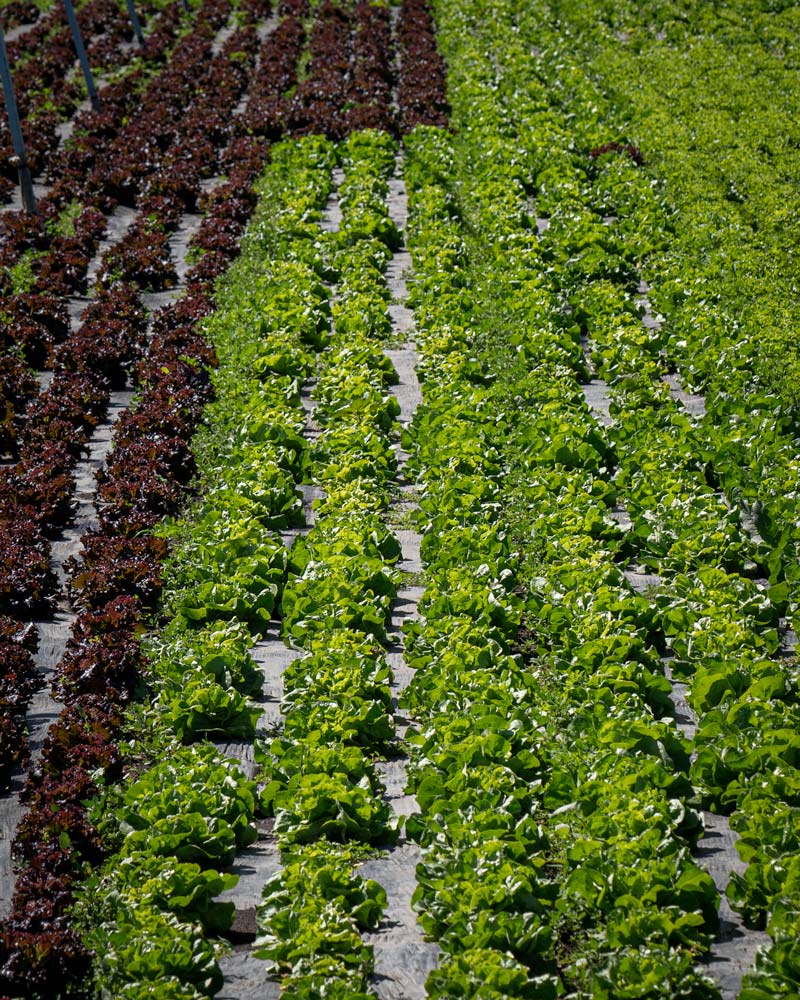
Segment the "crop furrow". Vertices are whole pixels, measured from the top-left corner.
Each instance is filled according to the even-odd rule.
[[[758,948],[766,944],[769,938],[763,933],[747,928],[741,915],[732,909],[725,894],[733,873],[743,875],[746,869],[736,850],[737,834],[732,830],[727,816],[703,811],[703,833],[692,852],[702,867],[711,875],[720,894],[719,927],[703,964],[720,984],[724,1000],[732,1000],[738,995],[744,975],[751,969]],[[690,688],[685,678],[674,676],[670,666],[670,656],[664,656],[664,673],[671,685],[671,696],[674,708],[673,716],[687,739],[694,740],[699,718],[690,703]],[[610,415],[610,407],[615,397],[609,383],[594,378],[582,386],[587,403],[606,426],[614,427],[614,420]],[[685,391],[676,375],[666,375],[663,380],[677,406],[695,419],[706,414],[703,396]],[[664,575],[654,572],[642,573],[636,564],[635,557],[624,573],[635,590],[652,597],[664,583],[668,586],[669,571]],[[658,333],[663,321],[652,313],[645,282],[641,280],[635,301],[640,310],[643,329]],[[619,497],[613,512],[616,519],[629,530],[633,524],[626,510],[623,497]],[[582,340],[590,375],[595,375],[591,365],[591,357],[594,346],[585,336]]]
[[[515,121],[498,100],[494,69],[477,66],[482,20],[450,7],[445,52],[463,90],[454,112],[491,141],[491,156],[484,158],[469,140],[453,143],[465,161],[457,162],[446,140],[429,137],[417,146],[418,212],[415,271],[428,351],[422,351],[427,398],[415,436],[430,528],[423,546],[433,587],[423,603],[426,625],[412,634],[419,662],[437,668],[415,676],[411,692],[427,724],[419,736],[420,769],[414,776],[423,813],[415,832],[427,850],[418,898],[425,926],[440,936],[448,958],[428,984],[434,995],[477,988],[480,972],[524,995],[549,995],[560,987],[588,993],[609,982],[620,988],[634,967],[649,978],[714,995],[696,960],[714,934],[717,895],[711,880],[687,855],[702,830],[687,777],[689,750],[670,716],[669,686],[658,655],[658,625],[648,601],[636,596],[619,567],[623,535],[609,515],[614,503],[613,450],[589,414],[579,383],[587,370],[578,336],[554,323],[560,303],[548,288],[544,261],[563,260],[578,272],[584,262],[571,246],[542,257],[523,213],[525,170],[509,139]],[[455,630],[447,615],[470,617],[476,636],[489,625],[496,645],[491,688],[474,665],[466,676],[449,645]],[[501,484],[532,513],[518,536],[526,576],[506,537],[493,535],[490,525],[507,523]],[[473,823],[471,846],[483,824],[492,831],[494,855],[470,854],[464,842]],[[553,240],[580,211],[573,201],[548,233]],[[519,875],[504,897],[494,882],[514,869]],[[468,211],[469,243],[458,233],[459,213]],[[552,217],[560,199],[556,185],[549,192]],[[638,830],[637,812],[649,817],[648,831]],[[470,869],[481,871],[479,886],[471,883]],[[535,815],[539,832],[523,825]],[[454,680],[436,677],[445,667]]]
[[[604,378],[612,385],[614,426],[608,429],[616,451],[615,489],[626,507],[629,526],[618,554],[662,578],[653,600],[674,675],[682,683],[698,719],[690,775],[705,808],[730,814],[742,858],[750,863],[744,876],[734,873],[726,894],[751,928],[768,927],[774,943],[756,955],[755,968],[744,978],[743,995],[780,994],[794,982],[792,951],[797,922],[792,855],[796,847],[796,668],[783,654],[789,637],[784,624],[795,612],[793,582],[797,577],[796,538],[789,524],[796,519],[795,425],[786,408],[787,396],[762,369],[773,342],[739,336],[739,321],[719,310],[702,253],[693,261],[681,257],[686,241],[720,238],[710,213],[702,226],[673,234],[658,189],[658,167],[647,168],[648,147],[619,138],[636,111],[606,95],[584,62],[592,63],[602,31],[576,16],[585,45],[573,59],[569,32],[549,22],[541,4],[537,12],[517,6],[512,16],[526,40],[523,51],[497,63],[516,80],[512,106],[519,141],[542,130],[548,154],[545,164],[532,143],[520,179],[536,190],[538,206],[550,223],[540,235],[540,250],[560,303],[551,315],[557,334],[591,334]],[[677,402],[674,380],[663,381],[676,363],[690,387],[709,385],[704,414],[696,420]],[[662,329],[642,329],[637,290],[640,272],[648,275],[648,292],[668,321]],[[522,123],[519,94],[534,94],[540,85],[543,104]],[[616,70],[603,81],[608,84],[628,54],[607,36],[602,43]],[[660,130],[638,118],[637,129],[661,155]],[[759,536],[748,534],[741,501],[750,506]],[[527,63],[536,39],[532,76],[524,83],[518,73]],[[729,189],[711,199],[711,214],[732,195]],[[683,179],[674,167],[669,182],[679,191]],[[464,10],[457,11],[452,22],[464,31]],[[706,195],[701,184],[692,194],[702,201]],[[613,228],[603,222],[611,214],[618,218]],[[715,282],[724,280],[724,268],[713,273]]]
[[[233,953],[223,958],[220,964],[225,980],[222,996],[237,1000],[276,995],[280,989],[278,977],[265,977],[264,964],[253,957],[252,943],[256,935],[255,915],[266,883],[281,872],[281,857],[277,839],[273,832],[274,819],[269,818],[260,822],[258,841],[239,854],[230,870],[239,877],[238,885],[219,897],[220,901],[231,902],[237,907],[232,928]],[[279,734],[283,727],[282,701],[284,694],[284,672],[303,655],[301,650],[286,644],[281,637],[279,626],[272,624],[266,634],[249,651],[263,676],[262,712],[257,723],[258,739],[265,741]],[[306,536],[315,524],[315,504],[324,499],[324,491],[314,482],[297,482],[296,487],[298,501],[302,495],[302,503],[296,511],[296,525],[287,523],[279,533],[284,546],[290,551],[297,540]],[[320,433],[313,419],[315,405],[313,395],[314,380],[310,371],[300,380],[294,405],[298,429],[309,447]],[[337,189],[344,175],[338,166],[329,171],[328,194],[321,175],[318,201],[326,195],[325,208],[317,211],[319,228],[324,232],[337,232],[339,221]],[[252,765],[252,745],[227,745],[223,748],[226,753],[232,753],[248,765]],[[268,336],[261,348],[267,356],[271,347],[279,348],[278,339],[273,345]],[[280,236],[282,225],[278,223],[275,234]],[[318,165],[324,170],[325,160]]]
[[[103,464],[111,446],[111,429],[120,415],[130,404],[132,393],[126,389],[111,392],[107,418],[96,430],[87,443],[88,456],[75,467],[75,512],[72,523],[52,542],[50,563],[59,587],[56,612],[50,617],[32,622],[39,635],[38,647],[34,655],[34,662],[43,682],[43,688],[32,699],[25,720],[31,757],[24,770],[19,768],[12,776],[9,787],[0,799],[0,919],[7,918],[10,911],[16,877],[12,860],[12,846],[18,825],[26,810],[19,798],[27,772],[36,767],[49,728],[57,719],[64,706],[62,702],[53,697],[51,688],[57,677],[57,669],[63,657],[76,615],[67,596],[66,585],[68,578],[67,561],[79,554],[83,533],[97,528],[97,511],[94,501],[96,472]]]
[[[437,963],[438,946],[425,940],[411,903],[416,886],[416,867],[421,857],[419,848],[401,833],[398,843],[387,851],[387,856],[366,863],[360,870],[363,876],[375,879],[387,892],[387,909],[381,928],[364,936],[376,954],[373,987],[380,1000],[416,1000],[425,996],[425,978]],[[414,674],[404,654],[403,625],[418,618],[418,603],[423,592],[419,532],[406,526],[417,509],[414,484],[405,477],[408,454],[401,447],[398,453],[397,489],[389,513],[401,550],[397,568],[403,576],[393,604],[388,635],[387,661],[392,669],[392,688],[398,748],[378,768],[386,788],[386,796],[394,812],[405,819],[417,809],[416,798],[407,792],[408,749],[404,738],[411,722],[398,703]],[[390,389],[398,402],[400,430],[410,427],[422,397],[416,373],[418,357],[414,340],[413,311],[406,303],[412,258],[404,243],[395,250],[386,267],[386,282],[392,297],[387,310],[391,319],[391,347],[383,349],[399,379]],[[408,219],[407,197],[402,172],[402,159],[398,157],[393,175],[389,180],[389,215],[400,233],[404,235]]]
[[[294,288],[317,306],[297,332],[320,354],[317,361],[307,348],[263,357],[280,371],[316,372],[309,397],[294,396],[298,407],[308,407],[302,422],[319,433],[307,435],[310,481],[319,488],[313,525],[305,536],[295,539],[288,556],[289,574],[280,598],[282,638],[303,655],[290,658],[282,674],[281,728],[276,738],[255,748],[266,782],[261,804],[273,818],[282,867],[266,884],[257,916],[259,932],[254,955],[269,959],[285,990],[309,990],[325,982],[359,990],[372,966],[372,952],[361,940],[360,930],[377,925],[386,897],[376,882],[361,878],[352,866],[375,844],[397,838],[372,758],[390,738],[392,727],[387,714],[389,670],[377,644],[386,637],[389,598],[394,589],[392,566],[398,556],[397,543],[379,522],[392,463],[387,440],[393,409],[380,394],[391,373],[380,363],[372,340],[381,333],[381,297],[372,298],[371,283],[387,250],[369,233],[373,225],[384,228],[376,202],[386,167],[386,136],[354,134],[340,149],[345,169],[340,188],[342,223],[312,230],[283,235],[278,221],[276,238],[286,243],[291,258],[314,264],[335,283],[336,291],[321,283],[312,270],[298,270]],[[359,306],[366,327],[360,331],[354,326]],[[321,949],[312,943],[323,933]],[[331,315],[329,332],[322,316]]]
[[[46,762],[29,787],[35,811],[53,807],[53,825],[64,830],[56,862],[50,854],[50,882],[45,886],[41,864],[52,831],[42,817],[25,819],[26,828],[15,847],[31,862],[16,897],[13,929],[5,941],[3,974],[8,983],[27,976],[26,963],[32,963],[31,989],[53,975],[76,976],[84,958],[71,928],[51,930],[49,923],[56,892],[59,911],[70,898],[63,890],[74,879],[65,860],[73,850],[85,851],[87,846],[78,840],[65,850],[65,821],[72,835],[86,836],[87,828],[78,815],[78,800],[85,797],[78,772],[86,766],[80,746],[87,721],[100,743],[109,741],[107,726],[117,727],[120,718],[96,692],[114,685],[131,683],[131,657],[136,658],[136,623],[130,617],[138,596],[149,602],[158,571],[136,578],[158,546],[141,539],[126,543],[92,534],[84,537],[88,562],[72,582],[83,612],[60,668],[69,704],[46,740]],[[115,468],[105,479],[101,489],[106,534],[115,479],[120,474],[120,451],[130,447],[131,431],[156,429],[174,433],[176,418],[183,428],[189,385],[209,358],[201,353],[193,360],[199,346],[189,335],[192,323],[207,310],[208,285],[229,260],[243,221],[244,203],[251,197],[250,187],[261,160],[239,143],[240,160],[219,192],[231,198],[224,203],[211,194],[197,239],[205,252],[203,260],[191,266],[191,292],[182,302],[156,315],[148,362],[156,367],[151,373],[142,362],[137,375],[143,393],[135,414],[126,413],[116,437]],[[119,766],[113,741],[108,747],[94,747],[90,753],[109,773]],[[137,597],[109,603],[99,614],[97,602],[125,587],[126,575],[136,585]],[[68,773],[76,788],[52,779],[66,768],[64,761],[80,763]],[[108,625],[113,623],[116,651],[109,646]],[[31,920],[31,898],[38,897],[38,916]],[[82,714],[91,703],[91,722]],[[225,243],[216,244],[220,231],[225,235]],[[153,385],[153,373],[164,387]],[[178,247],[178,266],[184,247]],[[168,445],[170,437],[156,438]],[[64,801],[75,794],[75,803]],[[122,552],[129,543],[131,553]]]
[[[766,935],[747,926],[741,915],[731,909],[726,892],[733,876],[742,877],[747,866],[739,857],[736,847],[738,836],[731,828],[728,818],[705,810],[703,814],[704,831],[692,853],[700,865],[711,874],[720,894],[719,927],[703,964],[720,985],[723,997],[730,1000],[739,995],[743,978],[752,967],[758,949],[768,942]],[[694,742],[705,714],[694,707],[691,680],[684,669],[674,673],[671,655],[664,658],[665,675],[672,685],[672,698],[675,708],[674,716],[687,737]],[[657,605],[660,597],[662,607],[668,601],[675,567],[668,564],[662,568],[657,560],[648,559],[646,574],[637,567],[637,553],[633,552],[633,571],[626,569],[626,575],[634,585],[637,577],[646,587],[640,588]],[[705,411],[703,397],[684,391],[676,378],[663,379],[679,411],[701,419]],[[627,527],[634,531],[641,526],[643,516],[651,519],[651,523],[658,525],[659,513],[656,504],[640,506],[634,522],[626,515]],[[601,382],[607,403],[618,399],[613,390]],[[625,494],[623,489],[617,501],[617,509],[625,509]],[[692,754],[692,762],[697,760],[698,748],[696,742]],[[716,496],[720,503],[728,503],[718,491]],[[646,309],[642,320],[653,319]],[[645,327],[652,330],[659,327],[645,322]],[[624,445],[624,433],[617,439]],[[674,641],[681,641],[678,633]],[[615,420],[612,425],[619,429]]]
[[[40,24],[32,33],[38,37],[20,38],[17,46],[11,46],[11,70],[16,79],[17,97],[22,118],[22,130],[30,146],[26,149],[34,174],[34,192],[38,202],[49,197],[53,184],[46,177],[52,173],[54,157],[64,158],[64,143],[71,137],[78,122],[92,116],[89,98],[80,99],[85,89],[75,83],[80,74],[69,30],[64,26],[58,38],[42,39]],[[144,49],[131,41],[132,29],[127,14],[117,8],[112,9],[110,30],[108,3],[100,3],[93,18],[90,32],[83,31],[90,64],[102,99],[106,72],[120,75],[120,69],[135,57],[150,59],[159,55],[159,33],[170,20],[169,16],[149,5],[139,5],[139,13],[147,38]],[[47,48],[54,48],[68,54],[68,61],[61,67],[63,79],[52,79],[52,72],[43,83],[13,58],[13,48],[23,51],[36,50],[39,75],[49,63]],[[21,192],[10,169],[1,182],[12,187],[9,203],[0,212],[22,212]],[[7,125],[3,120],[0,124],[0,141],[11,156],[11,143]],[[131,78],[129,86],[136,88],[138,80],[135,67],[122,72]],[[78,11],[79,22],[84,19],[83,12]],[[11,33],[6,33],[7,41],[11,42]],[[57,106],[54,113],[48,102]],[[63,18],[63,12],[57,12],[55,16]]]
[[[234,946],[233,951],[221,959],[220,966],[224,979],[221,996],[235,1000],[277,996],[280,990],[278,977],[266,977],[264,964],[253,956],[253,942],[256,937],[256,914],[266,882],[281,873],[281,856],[277,839],[273,831],[274,818],[260,820],[258,840],[237,856],[230,870],[239,880],[237,885],[221,895],[217,900],[235,905],[235,914],[230,936]],[[259,740],[265,741],[280,733],[283,727],[284,672],[302,656],[302,651],[284,643],[279,625],[272,622],[261,639],[249,651],[263,677],[262,710],[256,725]],[[281,212],[291,207],[294,198],[310,195],[322,231],[334,231],[330,213],[337,203],[335,189],[341,177],[339,168],[330,171],[325,157],[315,158],[309,164],[317,175],[316,188],[313,183],[305,191],[300,187],[302,180],[287,170],[286,189],[275,187]],[[324,492],[314,483],[303,483],[299,473],[295,485],[295,508],[281,525],[280,538],[289,553],[298,539],[306,536],[315,523],[314,504],[324,498]],[[311,370],[303,371],[302,366],[296,370],[298,395],[287,401],[293,415],[287,426],[310,446],[319,432],[313,423],[313,380]],[[253,748],[251,744],[223,745],[223,751],[238,757],[254,775],[258,770],[253,761]],[[271,350],[279,351],[288,347],[279,335],[271,334],[269,321],[259,348],[267,359]],[[275,239],[280,240],[283,228],[292,216],[287,212],[285,223],[282,217],[271,227]],[[307,271],[304,284],[299,279],[295,289],[300,295],[308,291],[307,283],[315,280]],[[280,268],[281,256],[280,251],[265,258],[268,265]],[[301,171],[306,164],[301,154],[295,162]],[[271,315],[272,322],[280,322],[280,315],[276,312]],[[319,211],[324,198],[326,207]]]

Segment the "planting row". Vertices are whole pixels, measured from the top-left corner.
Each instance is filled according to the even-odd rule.
[[[602,509],[614,487],[605,479],[610,452],[562,358],[562,345],[533,328],[515,327],[512,358],[476,359],[469,312],[480,291],[468,271],[468,251],[443,180],[454,171],[453,151],[445,134],[421,132],[410,145],[406,170],[410,199],[410,243],[415,269],[412,291],[422,356],[423,399],[409,439],[422,488],[423,558],[429,583],[420,605],[424,622],[408,627],[410,662],[418,670],[403,700],[419,721],[412,742],[412,783],[421,811],[408,825],[424,849],[416,901],[424,928],[438,938],[448,958],[428,980],[429,996],[474,995],[488,983],[508,996],[555,997],[565,990],[594,996],[648,995],[679,987],[695,997],[717,995],[695,961],[714,937],[717,895],[713,882],[690,857],[703,825],[688,775],[689,749],[670,716],[669,689],[658,654],[660,633],[651,604],[634,594],[617,565],[612,523]],[[536,493],[535,508],[550,548],[535,580],[526,580],[502,514],[509,495],[509,465]],[[476,218],[514,243],[515,284],[531,273],[522,249],[534,234],[513,234],[495,196],[491,215]],[[537,631],[520,657],[523,620]],[[561,516],[583,497],[587,510],[571,519]],[[610,545],[586,532],[605,523]],[[504,183],[498,181],[494,194],[509,202]]]
[[[74,223],[74,236],[62,238],[60,248],[74,255],[73,267],[66,267],[57,247],[38,259],[39,272],[25,297],[15,293],[10,301],[26,312],[10,330],[21,335],[31,364],[53,364],[57,376],[37,399],[35,382],[18,358],[9,358],[5,444],[20,460],[5,472],[4,520],[17,525],[3,549],[5,610],[21,616],[45,613],[54,592],[55,578],[49,566],[49,536],[71,518],[72,471],[87,438],[105,415],[109,392],[136,375],[137,360],[142,357],[145,317],[131,282],[142,288],[158,288],[174,279],[167,240],[183,209],[190,207],[203,175],[215,168],[216,148],[229,133],[208,134],[206,124],[232,103],[243,85],[248,63],[239,58],[244,48],[252,61],[255,35],[253,23],[233,35],[207,66],[208,94],[180,119],[170,118],[166,155],[154,161],[150,184],[157,183],[126,236],[103,257],[98,275],[99,295],[84,313],[82,327],[70,336],[66,306],[51,291],[65,295],[82,289],[89,257],[105,229],[100,211],[84,209]],[[192,244],[202,255],[188,278],[212,279],[224,265],[248,208],[239,199],[228,202],[213,194],[203,202],[216,212],[216,223],[203,229]],[[155,84],[166,85],[179,97],[185,91],[185,77],[198,54],[197,43],[208,47],[219,16],[215,8],[201,11],[198,29],[177,50],[169,67],[145,93],[142,108],[159,92]],[[248,100],[244,116],[259,105],[272,80],[277,93],[287,84],[287,71],[282,64],[270,75],[273,56],[283,45],[282,26],[293,23],[290,15],[262,47],[258,89]],[[223,160],[234,173],[251,170],[261,154],[258,142],[235,139]],[[185,160],[185,149],[202,132],[204,155]],[[55,268],[63,287],[38,292]],[[170,179],[171,164],[181,164],[177,189]],[[127,127],[124,141],[133,143],[139,133]],[[152,476],[145,479],[154,492],[164,494]],[[104,498],[114,500],[113,491],[104,486]],[[27,403],[23,419],[15,414]],[[18,526],[28,527],[20,539]],[[180,462],[179,448],[172,464]]]
[[[112,390],[148,379],[150,360],[146,358],[146,317],[138,290],[153,285],[157,277],[166,280],[171,269],[167,227],[177,225],[181,209],[163,196],[149,201],[123,240],[114,246],[101,261],[95,297],[84,311],[82,325],[53,351],[55,375],[42,393],[28,403],[23,424],[13,443],[20,459],[3,470],[2,497],[3,548],[2,602],[5,610],[21,617],[46,615],[56,592],[56,579],[50,565],[50,541],[73,515],[74,470],[91,434],[104,417]],[[229,259],[248,208],[242,196],[250,180],[240,169],[238,197],[226,203],[218,199],[193,243],[198,251],[211,251],[189,272],[189,283],[212,281]],[[141,471],[125,470],[137,480],[137,489],[148,493],[147,505],[157,510],[175,503],[174,489],[160,485],[158,463],[148,470],[146,436],[152,430],[143,412],[133,420],[124,420],[117,431],[131,448],[136,444]],[[130,516],[128,509],[115,513],[113,506],[137,506],[113,481],[121,472],[116,455],[100,486],[104,507],[102,531],[114,531],[118,519]],[[177,439],[185,429],[179,419],[170,421],[173,472],[187,480],[193,468],[186,460],[185,447]],[[245,84],[237,49],[241,39],[233,36],[231,49],[224,48],[218,58],[236,71],[230,86]],[[89,573],[89,586],[82,572],[73,591],[80,602],[82,589],[96,589],[98,573]],[[214,95],[223,104],[233,95],[216,73],[220,88]],[[9,752],[3,759],[4,770],[11,766],[14,756]],[[95,560],[105,543],[92,542]],[[250,178],[261,160],[258,154],[253,164],[251,152]],[[250,26],[251,54],[255,40],[255,28]],[[161,210],[156,224],[149,213]],[[182,402],[191,411],[191,402]]]
[[[463,320],[473,331],[480,358],[519,394],[526,378],[518,357],[526,354],[528,367],[558,360],[564,400],[588,374],[580,337],[587,337],[591,361],[610,383],[612,428],[605,440],[580,417],[567,420],[557,407],[544,434],[544,415],[532,437],[512,436],[524,456],[528,450],[559,467],[560,483],[555,498],[527,458],[514,458],[506,516],[526,561],[523,578],[530,592],[525,620],[530,651],[539,660],[552,658],[553,634],[576,627],[567,612],[574,602],[587,614],[587,588],[606,559],[605,580],[630,592],[620,572],[630,562],[663,578],[654,602],[635,598],[648,624],[644,637],[653,648],[646,659],[628,647],[620,666],[657,711],[668,691],[657,654],[670,653],[670,670],[691,679],[689,697],[699,719],[691,778],[704,806],[719,810],[739,809],[731,822],[742,832],[741,853],[751,864],[744,878],[735,877],[728,892],[734,905],[758,926],[768,922],[776,944],[759,961],[742,995],[751,998],[792,992],[797,974],[792,943],[797,910],[791,863],[796,825],[796,669],[779,655],[779,621],[790,602],[794,563],[788,545],[753,540],[743,528],[736,490],[722,497],[718,485],[732,483],[727,456],[743,447],[713,401],[699,425],[672,399],[661,352],[667,333],[642,327],[638,272],[648,247],[670,245],[664,205],[641,165],[641,151],[616,140],[618,126],[594,89],[576,85],[582,74],[574,59],[560,67],[574,89],[567,109],[550,96],[561,91],[532,71],[527,47],[543,42],[542,27],[513,4],[500,5],[491,17],[466,5],[437,7],[449,64],[456,121],[470,119],[472,135],[462,134],[438,176],[456,176],[446,193],[480,235],[509,250],[496,256],[474,247],[482,262],[462,300]],[[480,53],[506,35],[512,19],[520,25],[519,43],[504,45],[502,58],[488,68]],[[630,520],[626,532],[608,516],[621,502]],[[775,503],[768,479],[763,499],[766,510]],[[551,569],[570,555],[554,585]],[[515,121],[509,120],[507,94],[514,94]],[[747,455],[756,463],[767,447]],[[540,332],[519,335],[526,326]],[[542,223],[534,227],[534,207]]]
[[[122,709],[142,687],[141,635],[162,587],[161,564],[168,550],[165,540],[142,534],[181,503],[194,469],[187,443],[212,390],[208,374],[215,356],[196,326],[211,310],[213,281],[237,251],[236,237],[252,209],[252,182],[261,168],[263,152],[256,150],[242,156],[226,183],[215,191],[197,238],[210,248],[191,273],[187,295],[155,316],[149,348],[135,371],[140,394],[136,409],[121,418],[114,433],[114,450],[100,480],[100,527],[83,539],[84,554],[70,569],[70,584],[79,613],[57,674],[58,693],[67,706],[45,741],[42,760],[25,787],[30,811],[19,828],[14,850],[23,863],[10,917],[2,932],[3,983],[11,995],[51,995],[58,982],[79,980],[88,970],[89,955],[67,915],[76,879],[87,862],[97,863],[108,851],[86,806],[104,784],[118,780],[121,770],[118,731]]]
[[[331,306],[330,338],[315,367],[313,422],[320,428],[310,452],[310,479],[324,494],[315,504],[314,525],[289,551],[289,575],[280,605],[282,636],[305,653],[283,673],[282,735],[259,749],[266,785],[262,801],[273,815],[283,868],[266,885],[257,917],[259,932],[254,954],[269,959],[282,977],[282,988],[302,998],[320,995],[374,996],[369,984],[374,959],[360,932],[377,928],[386,905],[386,894],[378,884],[353,872],[354,862],[368,855],[371,845],[389,845],[397,838],[398,822],[386,801],[375,758],[386,753],[395,738],[390,673],[383,651],[397,584],[398,541],[384,525],[397,463],[390,436],[398,410],[396,401],[385,389],[397,376],[380,349],[387,332],[387,291],[382,276],[397,234],[386,214],[386,181],[394,166],[394,147],[387,134],[357,132],[337,149],[345,174],[337,193],[343,216],[337,232],[322,235],[312,229],[291,248],[310,268],[310,289],[322,314],[327,311],[330,292],[313,274],[322,267],[337,291]]]
[[[41,173],[59,146],[59,124],[72,116],[85,93],[84,84],[74,74],[76,53],[64,10],[60,5],[53,5],[31,28],[7,44],[10,68],[16,84],[16,95],[28,159],[33,175]],[[133,28],[125,9],[114,0],[89,0],[77,8],[76,15],[93,72],[101,75],[128,63],[132,55],[130,44],[133,38]],[[3,165],[0,180],[0,195],[7,201],[17,182],[16,171],[12,165],[14,151],[6,115],[0,121],[0,160]],[[136,10],[142,23],[149,28],[150,19],[159,20],[158,13],[164,3],[144,3]]]
[[[208,935],[227,929],[233,908],[210,900],[235,879],[218,873],[254,836],[254,808],[273,814],[285,865],[266,889],[258,954],[271,958],[300,996],[325,982],[359,990],[370,967],[357,928],[376,926],[382,909],[381,889],[351,874],[357,849],[332,843],[387,841],[395,834],[370,757],[393,736],[387,669],[377,644],[385,631],[397,544],[379,522],[393,457],[387,436],[394,415],[382,393],[388,373],[371,335],[329,331],[328,292],[317,272],[337,277],[341,299],[370,296],[386,254],[381,243],[360,234],[375,215],[375,183],[394,159],[385,139],[355,137],[344,151],[352,203],[340,243],[323,256],[316,222],[330,183],[333,147],[318,138],[277,148],[262,188],[263,208],[209,326],[221,363],[214,377],[218,398],[209,411],[209,428],[197,443],[207,489],[188,517],[168,531],[177,542],[165,593],[166,627],[148,643],[154,706],[144,728],[150,738],[134,748],[128,786],[105,797],[104,827],[119,850],[81,904],[95,919],[98,898],[115,900],[89,928],[88,941],[98,954],[99,981],[127,997],[157,980],[186,995],[208,995],[221,985]],[[201,740],[251,738],[258,714],[245,699],[261,685],[247,647],[267,631],[279,610],[284,634],[308,653],[286,674],[283,734],[259,751],[265,771],[260,794]],[[310,474],[327,492],[310,533],[287,552],[278,532],[303,522],[297,484]],[[319,421],[324,427],[313,449],[301,437],[305,419],[297,387],[316,368],[315,353],[328,344],[319,373]],[[229,767],[226,784],[238,788],[237,829],[229,834],[230,805],[211,791],[213,768]],[[327,959],[316,958],[313,943],[322,928],[330,945]],[[132,767],[143,751],[148,759],[170,759],[145,771]],[[190,896],[174,888],[178,878],[198,887]],[[192,744],[191,751],[175,750],[174,742]],[[386,310],[380,297],[372,310]]]

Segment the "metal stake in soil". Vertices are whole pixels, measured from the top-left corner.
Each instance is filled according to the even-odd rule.
[[[100,111],[101,106],[90,68],[80,29],[71,0],[63,0],[76,51],[84,76],[90,100],[93,110]]]
[[[144,45],[144,38],[141,26],[135,8],[133,0],[126,0],[126,4],[134,32],[137,40],[140,46]]]
[[[18,172],[23,206],[26,212],[34,215],[38,214],[38,207],[33,188],[32,178],[26,156],[22,132],[9,64],[4,32],[0,23],[0,75],[8,116],[9,124],[15,155],[11,165],[16,165]]]

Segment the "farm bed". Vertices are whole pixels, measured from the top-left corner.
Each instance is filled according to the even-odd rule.
[[[690,33],[662,9],[503,2],[407,0],[400,6],[283,0],[276,10],[204,0],[184,37],[164,47],[136,89],[140,124],[87,117],[45,199],[47,217],[75,215],[81,262],[65,270],[66,247],[19,213],[5,212],[6,308],[17,308],[20,280],[44,312],[35,329],[18,322],[8,350],[2,553],[8,776],[20,785],[26,709],[37,692],[35,627],[58,605],[64,636],[53,666],[56,723],[37,741],[15,845],[19,870],[11,912],[0,933],[3,987],[11,996],[401,998],[789,998],[798,992],[798,673],[792,649],[797,604],[795,401],[769,374],[783,328],[759,340],[746,309],[735,337],[722,329],[740,303],[689,237],[677,225],[676,206],[733,237],[737,222],[703,207],[702,165],[681,177],[680,159],[610,77],[662,43],[686,44]],[[787,36],[782,14],[758,13],[775,45]],[[142,128],[162,131],[146,157],[137,154]],[[188,81],[201,72],[209,90],[192,101]],[[700,19],[713,54],[722,29]],[[91,287],[80,326],[68,314]],[[162,115],[158,97],[166,80],[175,94]]]

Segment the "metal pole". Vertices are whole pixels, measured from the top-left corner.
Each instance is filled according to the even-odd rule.
[[[75,13],[72,0],[63,0],[77,55],[81,65],[92,107],[96,112],[101,110],[100,102],[93,79],[80,30]]]
[[[126,3],[133,29],[139,45],[144,45],[144,38],[142,30],[135,8],[133,0],[126,0]]]
[[[8,116],[9,124],[18,172],[23,206],[25,211],[34,215],[38,214],[38,207],[33,188],[32,178],[26,156],[23,137],[8,59],[7,51],[3,29],[0,23],[0,75]]]

